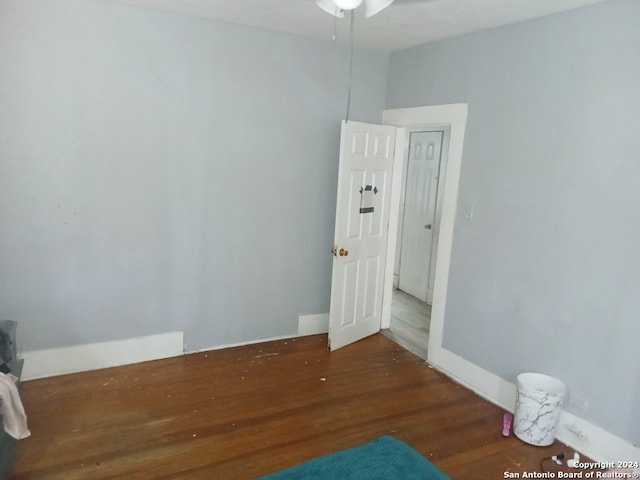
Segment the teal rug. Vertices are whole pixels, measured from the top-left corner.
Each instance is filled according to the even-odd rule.
[[[287,469],[256,479],[257,480],[450,480],[447,476],[419,453],[407,444],[390,436],[382,436],[366,444],[316,458]]]

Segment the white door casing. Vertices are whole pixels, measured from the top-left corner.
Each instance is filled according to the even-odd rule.
[[[341,133],[335,232],[329,327],[329,349],[334,350],[380,331],[381,324],[383,288],[387,263],[387,244],[392,176],[397,132],[396,127],[343,121]]]
[[[404,213],[400,251],[399,288],[405,292],[425,302],[430,302],[432,298],[431,271],[433,239],[436,228],[436,206],[440,169],[440,162],[442,149],[443,131],[416,131],[410,133],[409,150],[404,198]]]
[[[440,195],[441,214],[438,237],[433,298],[427,359],[430,364],[458,378],[469,379],[471,371],[477,374],[477,370],[443,347],[444,322],[454,228],[458,198],[458,191],[462,159],[462,154],[468,111],[468,104],[443,105],[390,109],[384,111],[383,118],[384,123],[407,128],[426,128],[446,126],[450,128],[447,157],[447,169]],[[385,276],[382,328],[389,328],[393,286],[393,271]],[[392,204],[400,205],[400,186],[393,187]],[[396,240],[393,234],[389,239],[388,253],[395,256]],[[399,210],[392,209],[390,220],[391,225],[397,222]],[[400,157],[394,168],[401,171],[403,159]]]

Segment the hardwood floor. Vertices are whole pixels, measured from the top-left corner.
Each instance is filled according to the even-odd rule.
[[[360,444],[386,433],[406,441],[454,479],[485,480],[504,478],[504,472],[539,472],[541,459],[563,452],[569,457],[574,453],[559,443],[544,448],[530,446],[513,437],[502,437],[502,410],[451,381],[416,356],[379,334],[329,354],[326,334],[182,356],[153,362],[24,382],[22,395],[32,436],[19,442],[12,470],[12,479],[248,479],[275,471],[320,455]]]
[[[426,360],[431,311],[431,306],[400,290],[394,288],[392,300],[390,328],[383,331],[383,334],[405,348],[417,355],[421,358]]]

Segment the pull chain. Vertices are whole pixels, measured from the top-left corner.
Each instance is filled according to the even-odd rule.
[[[350,9],[350,50],[349,69],[348,84],[347,103],[346,108],[345,123],[347,123],[349,119],[350,112],[351,96],[352,82],[353,62],[354,40],[354,11]]]

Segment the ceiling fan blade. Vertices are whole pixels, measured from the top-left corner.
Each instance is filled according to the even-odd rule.
[[[395,0],[364,0],[366,9],[365,17],[368,18],[380,12],[389,6]]]
[[[316,0],[317,6],[328,13],[335,16],[339,18],[344,18],[344,11],[338,7],[332,0]]]

